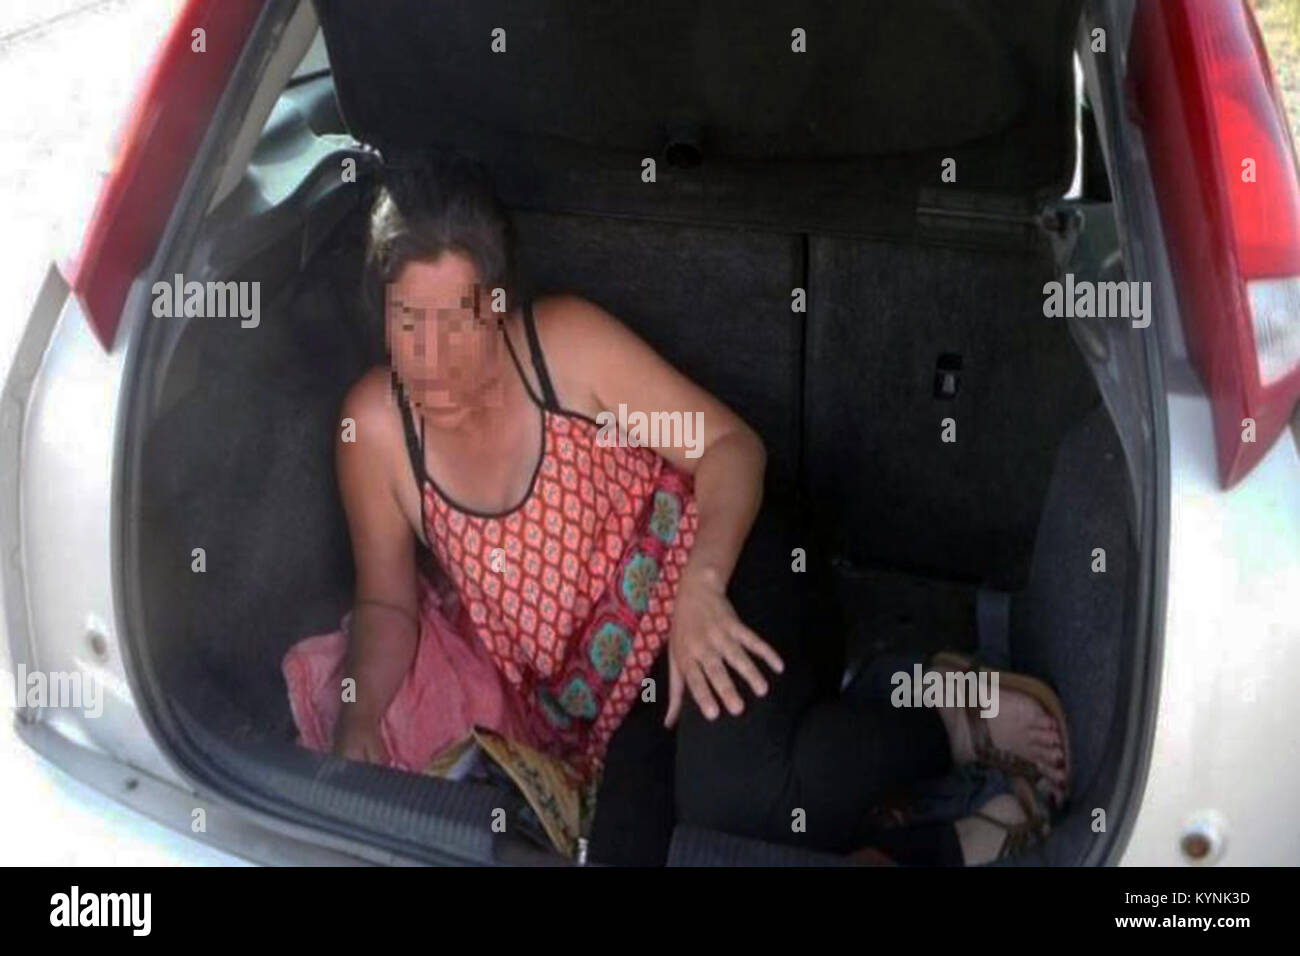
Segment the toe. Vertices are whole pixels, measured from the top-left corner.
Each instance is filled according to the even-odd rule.
[[[1054,765],[1056,755],[1060,749],[1049,743],[1043,742],[1032,745],[1030,751],[1031,756],[1034,761],[1045,767],[1049,767]]]

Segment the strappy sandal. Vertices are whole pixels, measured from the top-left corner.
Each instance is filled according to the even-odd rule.
[[[988,726],[980,716],[978,705],[971,703],[964,710],[971,736],[976,762],[999,769],[1009,776],[1025,778],[1032,787],[1037,787],[1044,776],[1035,763],[1029,759],[994,745]],[[1058,724],[1065,760],[1066,787],[1061,802],[1068,798],[1071,767],[1068,726],[1063,705],[1057,695],[1045,682],[1028,675],[998,670],[999,686],[1008,690],[1025,694],[1039,703]],[[966,656],[955,652],[939,652],[930,659],[929,668],[943,672],[977,672],[994,670]]]
[[[1042,807],[1035,789],[1025,777],[1016,776],[1011,778],[1011,792],[1026,814],[1026,820],[1018,823],[1008,823],[981,811],[975,811],[972,815],[994,825],[1005,832],[1005,836],[994,862],[1003,860],[1020,855],[1040,845],[1051,832],[1047,814]]]
[[[888,793],[877,801],[868,811],[867,818],[873,826],[882,830],[893,830],[918,825],[953,821],[973,815],[994,797],[1012,792],[1011,777],[998,768],[976,763],[955,767],[943,777],[912,784]]]
[[[1049,814],[1040,796],[1025,777],[1009,775],[996,768],[970,764],[956,768],[944,777],[899,791],[876,803],[867,817],[882,834],[875,842],[889,845],[883,834],[937,823],[952,824],[963,818],[978,818],[997,826],[1005,835],[993,862],[1021,854],[1039,845],[1050,832]],[[1025,814],[1025,821],[1010,823],[997,819],[982,809],[998,796],[1012,795]],[[867,846],[850,853],[849,859],[859,865],[882,865],[897,864],[878,846]]]

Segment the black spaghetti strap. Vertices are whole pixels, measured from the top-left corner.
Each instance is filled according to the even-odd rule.
[[[406,443],[417,486],[423,492],[424,485],[430,481],[425,467],[423,449],[423,423],[421,423],[420,434],[417,438],[413,414],[410,405],[400,384],[396,384],[396,392],[401,410]]]
[[[532,308],[532,302],[530,298],[525,302],[523,314],[525,331],[527,336],[532,363],[538,379],[547,409],[558,410],[558,400],[545,364],[540,342],[536,329]]]
[[[502,332],[510,358],[516,369],[522,384],[531,401],[541,409],[545,411],[546,407],[544,400],[534,391],[524,370],[508,334]]]

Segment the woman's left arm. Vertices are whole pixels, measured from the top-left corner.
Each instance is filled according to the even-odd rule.
[[[742,713],[744,704],[729,670],[739,674],[759,696],[767,692],[767,681],[750,655],[758,656],[779,674],[784,665],[774,650],[740,621],[726,596],[729,579],[761,504],[766,453],[757,434],[723,403],[684,376],[637,336],[599,307],[577,297],[548,300],[545,337],[558,387],[569,406],[596,416],[642,413],[679,414],[684,428],[674,434],[652,436],[654,449],[675,466],[692,475],[699,522],[692,551],[679,582],[669,643],[670,681],[667,726],[677,721],[686,687],[708,720],[718,717],[718,698],[732,715]]]

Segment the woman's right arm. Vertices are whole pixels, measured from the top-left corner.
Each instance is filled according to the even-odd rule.
[[[395,494],[394,439],[401,441],[400,428],[394,429],[387,377],[370,374],[354,385],[345,399],[341,417],[354,420],[354,441],[343,441],[343,429],[336,444],[336,463],[339,486],[351,538],[356,574],[356,585],[346,676],[355,679],[355,701],[344,701],[335,735],[335,752],[352,759],[384,763],[388,759],[379,730],[381,720],[414,660],[418,637],[418,601],[415,554],[416,538]],[[404,454],[395,461],[405,462]]]

